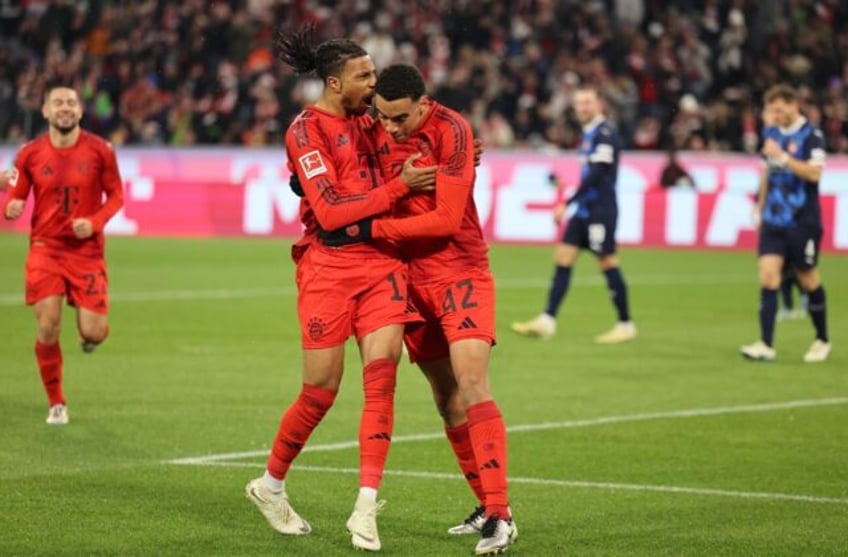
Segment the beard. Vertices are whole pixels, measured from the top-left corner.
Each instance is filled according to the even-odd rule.
[[[342,106],[348,114],[359,116],[366,113],[371,109],[373,94],[370,95],[366,94],[357,98],[355,98],[342,94]]]
[[[356,102],[352,99],[348,97],[343,97],[342,101],[342,105],[347,114],[354,115],[363,115],[369,107],[360,101]]]
[[[63,135],[67,135],[73,132],[79,125],[79,121],[71,119],[64,121],[71,122],[66,124],[60,123],[60,119],[55,119],[50,122],[50,126],[57,131]]]

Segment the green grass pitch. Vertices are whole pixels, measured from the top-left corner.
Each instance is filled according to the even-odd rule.
[[[492,385],[510,432],[511,503],[521,534],[509,554],[529,556],[565,555],[848,555],[848,257],[826,254],[820,263],[828,293],[830,327],[835,348],[830,362],[806,366],[800,361],[813,336],[808,320],[777,324],[778,361],[768,365],[743,362],[736,348],[758,337],[755,257],[750,253],[623,249],[622,260],[640,338],[632,344],[608,347],[594,345],[591,338],[614,323],[603,280],[590,257],[583,256],[559,319],[560,333],[550,343],[521,338],[509,332],[509,323],[540,311],[551,273],[550,248],[499,245],[491,250],[498,292],[499,341],[491,363]],[[298,539],[276,535],[243,496],[244,483],[262,472],[264,457],[283,411],[300,387],[299,337],[288,240],[230,240],[110,239],[108,255],[112,292],[111,339],[90,357],[79,350],[71,312],[66,312],[62,337],[71,422],[66,428],[45,425],[46,405],[33,356],[35,321],[21,300],[26,237],[0,234],[0,555],[347,555],[352,553],[344,527],[357,490],[357,450],[331,446],[356,440],[361,394],[358,355],[349,345],[346,377],[336,404],[289,476],[288,489],[294,505],[313,524],[313,534]],[[474,500],[459,475],[422,376],[405,361],[400,367],[395,438],[380,496],[388,501],[379,521],[384,556],[470,555],[476,539],[447,537],[444,530],[471,512]]]

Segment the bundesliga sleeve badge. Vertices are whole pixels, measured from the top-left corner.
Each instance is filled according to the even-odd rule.
[[[315,150],[300,156],[298,160],[302,168],[306,178],[309,179],[313,177],[327,172],[327,168],[319,151]]]

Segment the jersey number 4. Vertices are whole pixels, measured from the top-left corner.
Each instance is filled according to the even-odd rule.
[[[457,300],[459,300],[459,307],[466,309],[477,307],[477,303],[471,299],[473,292],[473,284],[471,279],[465,279],[458,282],[454,285],[446,290],[442,303],[442,310],[446,312],[453,312],[457,311]]]

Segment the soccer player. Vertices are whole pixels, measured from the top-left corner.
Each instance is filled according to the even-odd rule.
[[[310,44],[311,29],[279,38],[281,59],[302,74],[315,70],[324,83],[323,93],[315,104],[304,109],[287,130],[285,139],[289,167],[297,176],[304,195],[300,209],[305,235],[293,246],[298,292],[298,313],[302,332],[303,384],[299,396],[283,415],[263,476],[247,483],[246,496],[256,505],[274,529],[283,534],[308,534],[312,527],[290,506],[284,485],[289,468],[334,401],[342,378],[345,340],[352,335],[356,336],[363,365],[364,406],[360,424],[360,490],[347,526],[354,548],[377,552],[381,547],[375,516],[383,504],[376,501],[393,430],[393,407],[397,363],[400,357],[404,324],[421,318],[407,306],[407,268],[396,247],[385,242],[373,245],[353,245],[338,249],[324,246],[318,237],[318,231],[334,229],[389,210],[394,202],[411,191],[409,187],[432,187],[435,168],[412,168],[416,155],[405,162],[399,176],[384,185],[371,134],[373,119],[365,114],[374,95],[376,72],[372,60],[358,44],[342,39],[327,41],[313,50]]]
[[[778,84],[767,91],[764,100],[767,109],[773,113],[777,128],[766,128],[763,133],[765,138],[762,151],[767,164],[761,178],[755,220],[759,227],[758,259],[759,279],[761,288],[759,315],[761,338],[752,344],[740,347],[741,355],[750,360],[772,361],[777,357],[773,344],[778,291],[784,266],[787,262],[795,271],[797,279],[807,294],[808,310],[815,329],[815,339],[803,358],[804,362],[821,362],[828,358],[831,348],[827,333],[825,293],[817,266],[822,229],[821,212],[818,195],[818,185],[825,163],[824,136],[801,115],[797,94],[793,88]]]
[[[8,180],[10,187],[4,209],[5,218],[12,220],[22,217],[28,196],[32,190],[34,205],[31,224],[30,246],[25,269],[26,304],[33,306],[38,326],[35,353],[43,384],[49,401],[48,424],[63,425],[69,422],[67,403],[62,386],[63,364],[60,337],[63,298],[76,309],[78,330],[83,351],[89,353],[108,336],[108,289],[107,270],[104,254],[105,241],[103,231],[107,222],[123,205],[122,183],[112,146],[100,138],[81,129],[79,125],[83,110],[78,94],[73,88],[52,84],[46,91],[42,112],[49,125],[48,132],[24,145],[18,153]]]
[[[573,266],[579,257],[581,249],[587,249],[596,255],[600,268],[605,276],[613,304],[617,312],[618,322],[611,330],[596,337],[595,342],[603,344],[615,344],[635,339],[637,332],[629,312],[627,287],[617,258],[615,236],[618,210],[615,190],[619,157],[619,140],[617,132],[604,117],[600,95],[595,87],[583,85],[576,90],[574,98],[576,115],[583,128],[582,142],[578,150],[581,160],[581,180],[578,190],[566,201],[556,205],[554,215],[555,224],[560,225],[564,221],[567,205],[576,204],[576,211],[568,223],[561,242],[555,247],[554,258],[556,265],[545,311],[530,321],[512,323],[512,330],[522,335],[550,339],[556,333],[556,315],[569,288]]]
[[[409,326],[404,339],[412,361],[417,363],[428,378],[449,439],[467,480],[484,508],[452,532],[481,534],[475,549],[477,556],[504,552],[518,536],[508,503],[507,478],[507,444],[505,423],[490,391],[488,366],[491,348],[495,341],[495,291],[487,251],[472,194],[475,175],[472,128],[460,115],[432,100],[425,93],[425,83],[418,69],[408,65],[392,65],[383,70],[378,78],[374,106],[385,131],[377,139],[387,176],[395,173],[409,153],[422,153],[421,163],[437,165],[435,193],[413,195],[398,202],[393,218],[377,218],[330,234],[337,245],[367,241],[377,245],[382,241],[403,242],[402,248],[409,260],[409,297],[426,322],[423,326]]]

